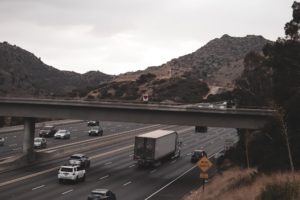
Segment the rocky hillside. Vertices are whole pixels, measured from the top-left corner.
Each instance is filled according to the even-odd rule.
[[[119,75],[115,77],[110,85],[104,85],[98,89],[93,91],[89,95],[89,99],[127,99],[136,100],[146,92],[154,101],[170,100],[175,101],[184,101],[187,97],[194,102],[198,102],[210,94],[231,90],[234,86],[235,80],[240,77],[244,69],[244,58],[246,54],[252,51],[260,52],[265,44],[271,42],[260,36],[251,35],[244,37],[233,37],[225,35],[220,38],[212,40],[204,46],[192,53],[172,60],[160,66],[154,67],[150,67],[143,71],[132,72]]]
[[[45,64],[33,54],[21,48],[6,42],[0,43],[0,96],[7,96],[57,96],[76,95],[83,90],[91,89],[104,82],[111,80],[112,76],[104,74],[98,71],[89,72],[84,74],[80,74],[68,71],[61,71]]]
[[[261,51],[262,47],[269,41],[260,36],[249,35],[245,37],[232,37],[228,35],[224,35],[220,38],[218,38],[211,41],[204,46],[192,53],[172,60],[160,66],[147,68],[146,70],[122,74],[116,77],[114,81],[132,81],[137,80],[140,75],[150,73],[155,74],[158,79],[166,79],[172,77],[181,77],[187,74],[201,79],[211,85],[216,85],[226,87],[232,87],[235,79],[240,76],[243,70],[243,60],[246,54],[252,51]]]

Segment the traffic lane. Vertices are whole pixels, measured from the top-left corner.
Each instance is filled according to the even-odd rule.
[[[132,162],[126,165],[126,169],[122,170],[125,166],[120,165],[116,168],[112,166],[110,173],[105,171],[102,177],[104,179],[101,184],[101,187],[109,188],[116,192],[118,199],[141,199],[145,194],[149,193],[149,188],[154,187],[153,180],[149,180],[144,183],[140,181],[153,175],[155,180],[158,179],[158,181],[168,181],[175,177],[179,173],[187,166],[189,167],[194,165],[189,162],[190,158],[189,156],[185,156],[177,160],[167,162],[157,168],[151,169],[146,169],[140,170],[136,168]],[[86,198],[88,192],[82,192],[76,190],[73,194],[69,194],[71,199],[78,197],[82,195],[82,198]],[[182,149],[184,154],[190,151],[191,148]],[[149,187],[146,187],[145,192],[141,186],[147,186],[149,183]],[[88,191],[97,188],[98,184],[93,188],[92,186]],[[115,162],[107,160],[105,162],[111,164]],[[174,165],[174,169],[169,169],[170,165]],[[184,166],[177,166],[181,162]],[[128,173],[132,175],[128,178]],[[127,169],[132,171],[126,172]],[[138,174],[142,171],[145,173]],[[194,146],[199,144],[195,143]],[[172,173],[168,172],[172,170]],[[84,193],[80,195],[79,193]],[[107,169],[110,169],[108,166]],[[120,182],[118,181],[123,180]]]
[[[126,139],[111,144],[110,141],[101,141],[101,137],[98,143],[101,143],[101,148],[97,149],[91,149],[83,152],[81,151],[74,151],[74,153],[84,153],[89,156],[93,156],[100,153],[103,153],[111,151],[115,149],[121,148],[125,146],[132,145],[134,140],[134,135],[140,134],[142,132],[151,130],[155,130],[158,128],[164,129],[168,129],[174,127],[174,125],[154,125],[143,128],[135,129],[127,132],[131,134],[135,134],[127,138],[127,133],[125,132],[118,136],[122,137],[126,137]],[[51,167],[68,162],[68,156],[65,157],[67,158],[57,159],[53,159],[48,161],[44,161],[40,164],[36,164],[35,166],[31,166],[3,173],[0,173],[0,180],[6,180],[14,177],[16,178],[21,176],[22,175],[27,175],[31,173],[35,173],[39,171],[45,170]],[[72,147],[76,149],[76,146]]]
[[[176,127],[168,126],[163,126],[160,128],[168,129],[172,129],[177,130]],[[16,174],[18,173],[14,173],[17,175],[14,175],[11,171],[10,173],[6,173],[7,175],[7,177],[14,176],[18,175]],[[92,151],[97,152],[99,150],[94,150],[89,152],[85,152],[89,155],[92,155],[93,153],[94,152]],[[47,166],[48,167],[52,165],[51,162],[47,162],[43,164],[45,165],[43,166]],[[42,167],[36,167],[38,168],[35,170],[33,171],[42,170]],[[24,171],[20,170],[16,170],[17,172],[21,173]],[[103,149],[103,147],[100,149],[104,150],[109,147],[104,147]],[[33,172],[31,170],[27,170],[27,173]],[[180,134],[180,138],[181,137],[186,135]],[[6,178],[2,176],[1,178],[2,180]],[[133,137],[131,140],[131,143],[133,143]],[[57,162],[60,162],[64,159],[61,159]],[[193,139],[190,141],[194,141],[194,137]],[[116,145],[112,145],[113,148]],[[179,134],[180,132],[178,128]],[[67,159],[66,160],[67,162]]]
[[[115,169],[114,167],[110,166],[108,167],[108,164],[106,164],[106,163],[110,163],[109,165],[113,163],[110,163],[111,162],[103,161],[106,162],[106,163],[102,163],[102,164],[106,164],[108,168],[108,169],[111,169],[112,168],[112,169]],[[39,186],[46,185],[47,185],[42,183],[37,185],[39,185],[34,187],[32,186],[32,188],[38,188],[38,189],[35,190],[41,189],[45,187],[38,188]],[[128,185],[125,186],[128,186],[131,185],[131,183],[129,184],[130,181],[127,182],[122,184],[126,184],[127,183]],[[121,164],[118,164],[116,163],[118,166],[123,166]],[[101,168],[101,172],[103,172],[103,167]],[[127,166],[128,167],[128,170],[131,165]],[[119,176],[117,176],[118,178],[117,179],[121,178]],[[70,192],[70,194],[67,195],[71,195],[71,193],[74,191]],[[127,175],[125,175],[125,178],[127,178]],[[120,183],[116,183],[118,185],[119,184],[120,185]],[[106,175],[103,175],[104,178]],[[55,176],[55,179],[56,179],[56,176]],[[127,156],[129,157],[130,155]],[[194,144],[197,145],[197,144]],[[123,181],[124,182],[125,180]],[[115,181],[112,181],[115,182]],[[86,199],[86,196],[85,196]],[[189,158],[188,159],[189,160]],[[115,173],[113,172],[113,173]],[[161,177],[159,176],[159,177]],[[173,164],[173,163],[172,164]],[[106,172],[105,172],[106,173]],[[153,172],[154,173],[154,172]]]
[[[47,142],[47,148],[72,142],[80,141],[82,140],[91,138],[91,136],[88,136],[88,131],[91,127],[88,127],[86,122],[79,122],[81,123],[76,123],[68,125],[61,125],[56,127],[59,129],[66,129],[71,131],[71,138],[66,140],[50,138],[46,138]],[[0,147],[0,158],[5,158],[21,153],[23,148],[22,144],[23,140],[23,132],[17,131],[19,132],[13,132],[3,135],[6,139],[5,145],[2,147]],[[103,122],[99,124],[104,128],[104,135],[109,135],[121,131],[125,131],[138,128],[144,127],[150,125],[133,123],[115,122]],[[39,137],[39,132],[40,128],[37,128],[35,132],[35,137]]]
[[[105,161],[106,164],[110,162],[107,162]],[[39,185],[46,185],[44,184],[40,183],[42,184]],[[129,158],[131,160],[132,162],[132,158]],[[129,155],[127,156],[129,157]],[[28,185],[27,183],[26,185]],[[37,185],[36,187],[38,187]],[[94,164],[95,164],[95,163],[94,162]],[[92,163],[92,165],[93,165],[93,164]],[[35,180],[35,182],[36,182],[36,181]]]

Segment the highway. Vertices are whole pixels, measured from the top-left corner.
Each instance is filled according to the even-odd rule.
[[[87,135],[88,129],[85,122],[61,126],[67,128],[72,132],[71,140],[55,140],[51,138],[47,140],[49,145],[47,149],[67,149],[74,153],[82,153],[78,151],[79,141],[89,147],[84,149],[83,153],[87,154],[91,160],[91,167],[87,172],[86,181],[75,184],[71,183],[59,184],[57,178],[58,167],[67,161],[67,157],[52,159],[41,163],[37,165],[21,169],[0,173],[0,199],[71,199],[86,199],[91,190],[97,188],[107,188],[112,190],[117,196],[118,200],[164,199],[180,199],[186,192],[180,194],[180,182],[182,179],[175,180],[182,175],[189,176],[189,171],[195,173],[195,165],[190,162],[191,150],[198,148],[203,148],[210,156],[224,148],[224,139],[231,138],[236,139],[236,130],[226,128],[209,128],[207,133],[194,133],[194,127],[188,126],[164,125],[152,125],[112,122],[101,122],[105,132],[103,137],[91,137]],[[183,142],[181,156],[179,159],[171,160],[151,168],[143,169],[139,169],[132,160],[134,135],[142,133],[157,129],[168,129],[175,130],[179,133],[180,139]],[[8,146],[11,144],[21,144],[21,132],[12,132],[4,134],[8,139],[6,145],[8,150],[0,153],[8,157],[12,154],[14,146]],[[161,198],[158,197],[168,188],[168,195]],[[192,186],[194,184],[182,182],[182,184],[188,184]],[[197,183],[197,179],[193,179]]]

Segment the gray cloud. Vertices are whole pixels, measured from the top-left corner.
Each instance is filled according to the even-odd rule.
[[[46,63],[62,69],[84,72],[95,69],[108,73],[116,74],[144,68],[148,66],[158,65],[171,59],[191,52],[199,48],[207,42],[226,33],[235,36],[244,36],[248,34],[257,34],[273,40],[283,35],[283,28],[285,23],[290,20],[292,11],[291,7],[293,0],[226,0],[162,0],[158,1],[148,0],[90,0],[86,1],[78,0],[0,0],[0,40],[15,44],[36,54]]]

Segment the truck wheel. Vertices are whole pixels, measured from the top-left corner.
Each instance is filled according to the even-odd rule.
[[[78,175],[74,181],[74,183],[78,183]]]

